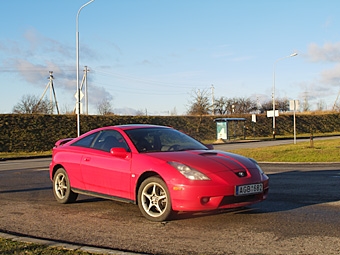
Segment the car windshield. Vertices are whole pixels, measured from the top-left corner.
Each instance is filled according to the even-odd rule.
[[[181,132],[174,129],[168,128],[141,128],[137,129],[133,129],[125,131],[132,141],[139,152],[152,152],[173,151],[196,150],[207,150],[208,148],[193,138]]]

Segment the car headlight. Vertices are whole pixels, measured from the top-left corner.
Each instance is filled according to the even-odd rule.
[[[258,164],[257,161],[251,158],[249,158],[255,165],[257,169],[258,169],[261,174],[264,174],[263,170],[261,168]]]
[[[175,168],[182,174],[187,178],[190,180],[209,180],[211,179],[202,173],[184,164],[177,162],[173,162],[167,162]]]

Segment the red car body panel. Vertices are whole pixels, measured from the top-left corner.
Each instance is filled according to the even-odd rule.
[[[135,203],[138,190],[138,186],[143,175],[151,174],[160,176],[165,182],[170,193],[172,209],[176,211],[201,211],[225,208],[241,207],[262,201],[267,197],[269,186],[268,177],[259,169],[254,161],[238,155],[214,150],[199,150],[169,151],[142,153],[138,151],[131,139],[125,132],[127,130],[143,128],[151,128],[156,126],[147,126],[132,125],[128,126],[115,126],[102,128],[91,131],[77,138],[64,143],[58,141],[53,151],[52,161],[50,165],[50,177],[53,181],[53,176],[58,167],[63,167],[69,176],[70,184],[73,189],[119,198],[125,199]],[[121,134],[131,151],[121,149],[116,152],[121,156],[116,156],[112,153],[91,148],[87,148],[72,145],[83,138],[102,130],[115,130]],[[180,162],[206,175],[211,180],[189,180],[168,162]],[[235,187],[241,185],[256,184],[263,183],[263,192],[246,196],[235,196]],[[245,176],[239,177],[238,172],[242,172]]]
[[[165,165],[163,169],[170,168],[166,173],[162,172],[162,176],[168,185],[172,200],[173,209],[177,211],[196,211],[211,210],[221,208],[229,208],[246,206],[263,200],[266,198],[269,186],[267,175],[261,175],[251,160],[234,154],[218,151],[187,151],[185,152],[151,153],[149,156],[166,161],[179,161],[192,167],[207,175],[212,180],[208,181],[194,181],[182,178],[181,174],[177,175],[170,167]],[[235,186],[249,184],[252,183],[263,183],[265,193],[254,196],[248,200],[236,199],[231,203],[222,204],[222,200],[226,197],[234,197]],[[240,171],[247,171],[247,177],[240,178],[234,173]],[[210,197],[209,202],[204,204],[200,203],[202,197]],[[225,168],[229,168],[228,172]]]

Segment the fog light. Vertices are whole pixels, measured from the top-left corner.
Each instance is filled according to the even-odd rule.
[[[246,177],[247,175],[246,171],[242,171],[235,173],[238,175],[236,176],[242,177]]]
[[[203,204],[203,205],[209,202],[210,201],[210,197],[202,197],[201,200],[201,204]]]

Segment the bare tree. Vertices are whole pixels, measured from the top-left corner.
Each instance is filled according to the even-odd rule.
[[[175,106],[173,109],[173,110],[170,111],[170,115],[173,116],[177,116],[178,114],[177,115],[177,110]]]
[[[227,114],[228,109],[227,108],[227,99],[223,96],[218,99],[214,99],[214,108],[215,114],[223,115]]]
[[[201,115],[199,116],[210,114],[211,112],[211,105],[209,99],[209,94],[208,90],[202,90],[204,91],[199,90],[195,90],[197,91],[194,91],[192,97],[193,99],[190,106],[189,105],[189,109],[187,113],[190,115]]]
[[[235,99],[234,100],[234,104],[233,102],[234,108],[234,112],[240,114],[244,114],[254,112],[256,109],[257,111],[257,106],[256,102],[252,100],[249,98],[237,98]]]
[[[302,111],[306,112],[311,110],[309,109],[311,108],[309,102],[307,93],[306,92],[302,106]]]
[[[135,113],[136,116],[147,116],[147,110],[145,109],[144,111],[140,109],[141,110],[137,110]]]
[[[286,98],[282,98],[284,99],[280,99],[276,100],[276,109],[277,109],[281,112],[285,112],[289,111],[289,100]]]
[[[333,111],[336,111],[340,112],[340,104],[338,103],[339,104],[334,104],[333,109]]]
[[[317,103],[317,111],[324,111],[326,108],[326,104],[324,100],[319,100]]]
[[[104,99],[100,104],[99,102],[97,109],[100,115],[107,115],[114,114],[112,108],[110,101],[108,99]]]
[[[269,100],[261,104],[260,111],[261,113],[265,113],[264,112],[273,110],[273,104],[272,100]]]
[[[22,114],[52,114],[53,112],[53,105],[46,99],[40,100],[39,97],[32,95],[24,95],[21,100],[21,101],[16,104],[13,108],[13,113]]]
[[[289,111],[289,100],[287,99],[281,99],[279,98],[275,100],[275,109],[281,112],[285,112]],[[260,110],[261,113],[263,113],[267,111],[272,111],[273,109],[273,102],[274,101],[270,100],[263,103],[262,104]]]
[[[231,98],[227,99],[227,98],[222,97],[219,99],[215,99],[215,112],[222,115],[235,113],[236,114],[241,114],[255,112],[253,111],[257,110],[257,105],[255,101],[254,101],[249,98]]]
[[[61,111],[63,114],[70,115],[77,113],[75,111],[75,109],[73,109],[67,105],[65,104],[61,107]]]

